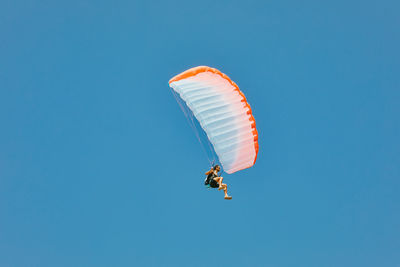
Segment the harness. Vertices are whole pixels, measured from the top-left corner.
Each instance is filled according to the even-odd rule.
[[[204,182],[204,184],[206,187],[207,188],[211,188],[210,183],[211,182],[213,178],[218,177],[218,173],[216,174],[215,175],[215,170],[213,170],[206,178]],[[213,160],[212,167],[213,169],[214,167],[214,162]]]
[[[214,172],[213,172],[209,174],[206,178],[204,182],[204,184],[209,186],[210,181],[214,178],[217,177]]]

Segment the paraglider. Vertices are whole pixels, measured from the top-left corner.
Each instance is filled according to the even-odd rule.
[[[214,68],[203,66],[199,66],[185,71],[172,78],[168,83],[178,97],[183,100],[204,131],[215,152],[224,171],[229,174],[251,167],[255,164],[258,152],[258,134],[255,121],[250,107],[244,95],[236,84],[226,75]],[[215,177],[219,177],[214,168],[205,174],[208,175],[214,172]],[[222,179],[218,179],[218,189],[223,189]]]
[[[210,187],[211,188],[218,188],[218,190],[224,190],[225,197],[223,198],[228,199],[232,199],[232,197],[227,194],[227,185],[223,183],[222,184],[223,178],[224,177],[220,177],[218,174],[220,170],[220,166],[218,165],[214,165],[209,171],[204,174],[207,175],[207,176],[205,180],[205,185]]]

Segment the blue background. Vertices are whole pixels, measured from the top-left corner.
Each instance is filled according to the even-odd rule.
[[[399,1],[311,1],[91,1],[23,1],[1,0],[0,8],[0,266],[307,266],[386,266],[400,266],[400,142],[400,54]],[[185,69],[204,64],[220,69],[234,80],[244,92],[253,110],[259,133],[260,152],[254,168],[224,176],[234,200],[225,201],[221,192],[205,190],[203,181],[208,162],[168,87],[168,80]]]

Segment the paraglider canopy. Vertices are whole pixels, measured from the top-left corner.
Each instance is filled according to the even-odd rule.
[[[204,66],[200,66],[187,70],[172,78],[169,82],[170,86],[186,104],[205,132],[215,151],[225,171],[229,174],[253,166],[256,161],[258,150],[258,133],[256,129],[256,124],[250,107],[244,95],[236,84],[226,75],[214,68]]]

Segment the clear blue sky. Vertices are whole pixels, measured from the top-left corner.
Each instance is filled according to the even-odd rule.
[[[341,0],[335,1],[118,1],[22,1],[2,0],[0,7],[0,267],[50,266],[194,266],[353,267],[400,266],[400,57],[399,2],[394,0],[372,1]],[[168,79],[186,69],[204,64],[217,68],[230,76],[244,92],[253,109],[260,137],[260,150],[257,163],[253,168],[225,177],[234,199],[226,202],[221,192],[206,190],[202,183],[208,162],[168,87]]]

